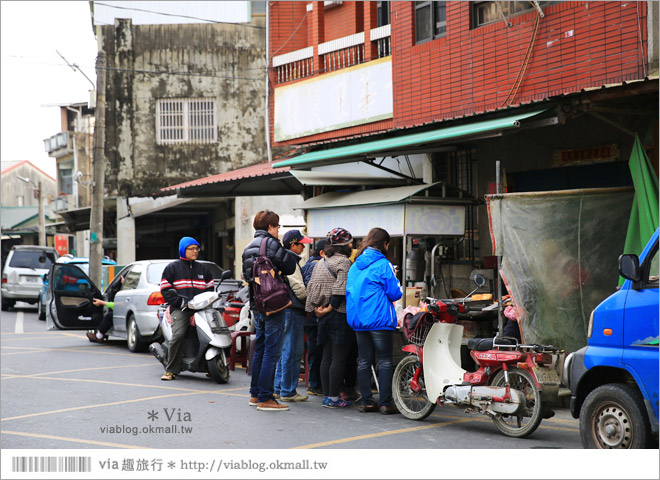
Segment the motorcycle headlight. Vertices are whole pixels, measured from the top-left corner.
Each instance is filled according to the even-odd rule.
[[[215,292],[205,292],[195,296],[188,304],[189,308],[196,310],[201,310],[207,307],[215,302],[218,298],[218,294]]]

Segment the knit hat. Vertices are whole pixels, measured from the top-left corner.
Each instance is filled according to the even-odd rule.
[[[195,245],[199,247],[200,245],[198,241],[191,237],[183,237],[180,239],[179,246],[179,254],[180,258],[185,259],[186,257],[185,251],[187,247]]]
[[[353,238],[350,232],[342,228],[338,227],[327,233],[326,238],[329,244],[338,246],[347,245],[353,241]]]

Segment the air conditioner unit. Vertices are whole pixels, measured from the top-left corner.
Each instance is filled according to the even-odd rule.
[[[343,4],[343,1],[337,0],[333,1],[324,1],[324,6],[327,10],[327,8],[331,8]]]

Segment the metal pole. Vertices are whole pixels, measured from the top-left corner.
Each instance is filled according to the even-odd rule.
[[[93,283],[100,287],[102,276],[103,214],[105,162],[104,150],[105,134],[105,95],[106,81],[105,52],[103,51],[102,28],[97,26],[99,50],[96,63],[97,83],[97,99],[95,113],[96,122],[94,132],[93,163],[93,185],[90,220],[90,263],[89,267],[90,277]]]
[[[38,210],[38,219],[39,241],[39,245],[45,246],[46,244],[45,215],[43,201],[43,196],[42,183],[43,182],[39,181],[37,186],[38,192],[38,203],[39,201]]]
[[[501,337],[503,336],[503,326],[502,303],[502,291],[500,275],[501,267],[501,256],[497,254],[497,284],[498,306],[498,336]],[[500,161],[496,161],[496,194],[502,194],[502,189],[500,171]]]

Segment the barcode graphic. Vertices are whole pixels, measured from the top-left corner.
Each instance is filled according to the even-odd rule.
[[[35,457],[22,456],[20,457],[12,457],[12,472],[91,472],[91,457],[49,457],[43,456]]]

